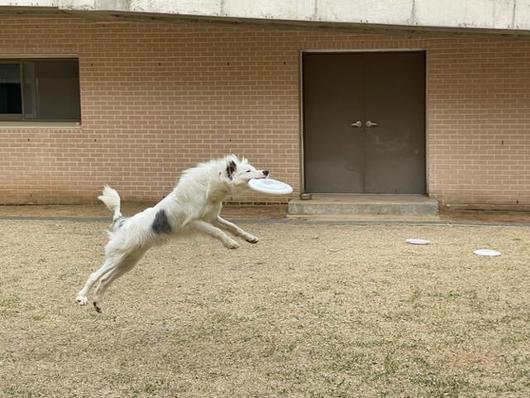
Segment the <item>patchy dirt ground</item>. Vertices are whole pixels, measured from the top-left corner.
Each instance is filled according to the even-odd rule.
[[[245,245],[235,251],[225,250],[219,243],[201,238],[179,241],[149,252],[136,269],[110,287],[100,315],[91,308],[76,306],[75,294],[102,259],[106,222],[0,220],[0,397],[425,397],[530,397],[530,227],[518,226],[366,225],[296,224],[274,221],[243,226],[261,238],[259,245]],[[493,247],[504,253],[498,258],[481,258],[473,255],[474,248]],[[432,239],[430,246],[411,246],[403,241],[411,236]]]

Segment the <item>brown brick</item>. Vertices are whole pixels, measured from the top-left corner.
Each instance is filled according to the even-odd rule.
[[[152,22],[104,23],[70,17],[58,18],[3,16],[0,22],[0,58],[12,54],[78,54],[80,63],[82,126],[76,129],[0,129],[0,203],[65,203],[93,201],[104,183],[114,184],[125,200],[157,200],[171,189],[181,170],[201,161],[232,151],[248,157],[257,165],[270,168],[274,177],[288,182],[300,191],[299,92],[299,50],[304,49],[357,49],[420,48],[427,50],[428,80],[427,112],[428,188],[430,194],[445,203],[530,204],[530,41],[525,38],[488,36],[364,31],[213,23],[158,23]],[[286,200],[253,195],[235,200],[252,202]]]

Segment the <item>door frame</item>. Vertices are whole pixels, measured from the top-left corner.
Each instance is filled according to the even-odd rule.
[[[426,195],[430,197],[430,184],[429,179],[430,175],[429,171],[430,167],[429,158],[429,118],[428,108],[429,104],[428,97],[429,90],[428,83],[429,58],[427,49],[423,48],[379,48],[377,49],[303,49],[299,51],[299,136],[300,150],[299,154],[300,170],[300,193],[306,193],[305,180],[305,164],[304,141],[304,104],[303,100],[304,96],[303,79],[303,55],[309,53],[320,53],[329,54],[346,53],[369,52],[423,52],[425,56],[425,107],[424,111],[425,123],[425,179]],[[337,193],[330,193],[331,194],[339,194]]]

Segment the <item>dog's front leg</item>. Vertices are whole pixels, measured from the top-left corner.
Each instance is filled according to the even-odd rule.
[[[240,245],[236,241],[232,239],[221,230],[213,225],[201,220],[193,221],[192,226],[198,231],[206,234],[221,241],[226,248],[233,249],[237,249]]]
[[[226,220],[219,216],[218,216],[215,222],[215,224],[222,228],[226,229],[226,230],[235,235],[241,237],[250,243],[258,243],[258,238],[248,233],[238,226]]]

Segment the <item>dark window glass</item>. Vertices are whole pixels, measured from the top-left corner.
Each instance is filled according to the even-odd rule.
[[[6,64],[0,63],[0,115],[9,115],[11,114],[16,115],[22,113],[22,100],[21,89],[20,66],[18,63],[8,63]]]
[[[0,60],[0,82],[2,82],[2,66],[16,67],[18,74],[18,102],[13,93],[7,98],[5,108],[17,108],[19,112],[10,112],[13,119],[13,113],[19,113],[17,120],[50,121],[80,121],[80,97],[78,60],[69,59],[55,59],[51,60],[21,60],[17,63],[3,64]],[[2,112],[2,105],[0,105],[0,120],[2,120]]]

